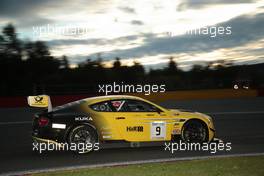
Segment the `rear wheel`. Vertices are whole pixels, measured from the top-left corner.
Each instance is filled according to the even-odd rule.
[[[76,149],[75,152],[80,153],[86,153],[90,152],[94,149],[95,145],[98,141],[98,137],[96,131],[91,127],[86,125],[82,125],[74,128],[69,134],[68,140],[70,145],[75,147],[71,147],[74,149]]]
[[[197,120],[193,120],[189,121],[185,124],[184,125],[182,131],[182,139],[186,142],[193,142],[198,143],[207,142],[208,140],[208,130],[206,124],[204,124],[204,122]]]

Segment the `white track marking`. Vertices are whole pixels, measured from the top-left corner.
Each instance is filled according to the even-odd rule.
[[[160,159],[146,160],[133,161],[119,162],[115,162],[102,164],[82,165],[73,166],[63,167],[52,168],[40,169],[31,170],[18,172],[9,172],[1,174],[0,173],[1,176],[10,175],[27,175],[36,173],[47,172],[67,171],[71,170],[84,169],[92,168],[105,167],[123,166],[130,165],[140,164],[155,163],[166,162],[183,161],[198,160],[211,159],[218,158],[237,157],[256,156],[264,156],[264,153],[248,153],[246,154],[234,154],[224,155],[204,156],[191,157],[171,158]]]

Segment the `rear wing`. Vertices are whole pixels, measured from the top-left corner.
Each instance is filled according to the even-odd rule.
[[[29,96],[27,97],[28,105],[32,107],[35,107],[48,108],[48,112],[51,112],[52,110],[52,106],[50,98],[50,96],[46,95],[39,95],[35,96]]]

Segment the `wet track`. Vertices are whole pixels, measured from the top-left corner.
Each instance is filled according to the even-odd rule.
[[[203,100],[171,102],[162,103],[163,107],[172,108],[189,109],[198,111],[209,114],[213,117],[217,132],[217,137],[221,139],[225,142],[232,142],[232,150],[228,152],[218,152],[215,154],[210,154],[210,152],[177,152],[172,154],[168,151],[164,151],[164,146],[129,148],[125,147],[121,148],[104,149],[89,154],[81,155],[77,155],[70,152],[48,152],[40,154],[32,152],[31,129],[30,119],[35,110],[28,108],[20,108],[0,109],[0,136],[1,140],[0,151],[0,174],[11,172],[50,168],[96,164],[110,163],[115,162],[147,160],[156,159],[175,158],[195,156],[234,154],[259,153],[264,153],[264,98],[247,98],[247,99],[213,100]]]

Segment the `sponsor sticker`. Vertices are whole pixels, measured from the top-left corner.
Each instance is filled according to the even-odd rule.
[[[144,129],[143,126],[130,126],[125,129],[129,132],[143,132]]]
[[[81,117],[75,117],[75,121],[90,121],[94,120],[90,117],[85,116]]]

